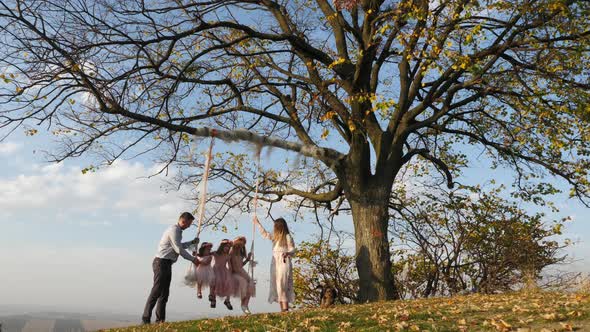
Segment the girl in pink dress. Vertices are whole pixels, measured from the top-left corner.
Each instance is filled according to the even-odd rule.
[[[196,268],[195,274],[196,280],[197,292],[197,296],[200,300],[202,297],[202,286],[208,286],[210,290],[210,296],[212,293],[212,291],[215,287],[215,275],[212,266],[212,261],[213,257],[211,251],[213,244],[208,242],[203,242],[200,247],[197,255],[195,256],[199,259],[199,264]]]
[[[231,267],[228,263],[230,259],[229,253],[233,243],[227,239],[223,239],[217,250],[213,255],[214,261],[213,269],[215,277],[215,286],[209,299],[212,308],[216,308],[216,296],[221,297],[225,297],[224,303],[229,310],[233,310],[230,300],[230,296],[234,293],[234,283],[232,277]]]
[[[234,296],[241,298],[241,309],[246,314],[251,314],[248,306],[250,298],[255,295],[255,286],[253,281],[244,268],[244,265],[250,262],[252,256],[251,253],[247,254],[245,246],[246,244],[246,237],[241,236],[234,239],[232,249],[230,253],[230,264],[232,271],[232,276],[234,280]]]

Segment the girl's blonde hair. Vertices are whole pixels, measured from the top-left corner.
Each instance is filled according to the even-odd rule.
[[[279,246],[286,246],[287,244],[287,235],[290,234],[286,221],[282,218],[277,218],[279,219],[274,220],[273,239],[274,242],[279,244]]]
[[[234,239],[232,248],[229,255],[236,256],[246,257],[246,247],[245,249],[246,242],[246,238],[242,236],[240,236],[235,239]]]

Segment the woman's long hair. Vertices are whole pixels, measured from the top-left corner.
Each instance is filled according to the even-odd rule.
[[[287,244],[287,235],[290,234],[286,221],[282,218],[277,218],[279,219],[274,220],[273,239],[274,242],[279,244],[279,246],[286,246]]]

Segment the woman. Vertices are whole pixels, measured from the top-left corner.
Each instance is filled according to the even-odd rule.
[[[251,297],[254,296],[255,290],[255,286],[253,281],[243,267],[246,264],[251,261],[251,253],[247,255],[245,247],[246,243],[246,237],[240,236],[234,239],[232,248],[230,252],[230,259],[229,263],[232,271],[232,276],[234,284],[233,288],[234,290],[234,296],[240,298],[242,311],[247,315],[251,313],[248,306]]]
[[[279,302],[282,312],[287,312],[289,309],[289,303],[293,303],[295,295],[294,293],[292,267],[291,259],[295,253],[295,248],[293,239],[290,234],[286,221],[282,218],[278,218],[274,222],[273,234],[268,233],[261,224],[256,216],[253,221],[258,225],[261,235],[265,238],[273,242],[273,253],[271,265],[271,280],[268,303]]]

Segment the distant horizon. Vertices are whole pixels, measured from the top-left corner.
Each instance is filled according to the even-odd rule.
[[[73,308],[68,309],[67,307],[61,308],[52,308],[48,306],[41,305],[13,304],[0,304],[0,323],[3,318],[15,316],[33,316],[39,318],[49,318],[56,319],[58,314],[66,318],[75,318],[75,316],[88,317],[92,317],[104,319],[118,317],[114,320],[124,319],[139,322],[138,314],[133,312],[116,312],[103,308],[80,308],[77,310]],[[188,319],[196,316],[196,319],[213,316],[220,317],[231,315],[232,312],[228,311],[224,308],[220,308],[219,314],[211,313],[193,313],[174,310],[167,310],[167,315],[173,319],[179,320]],[[208,307],[209,303],[203,301],[203,306]]]

